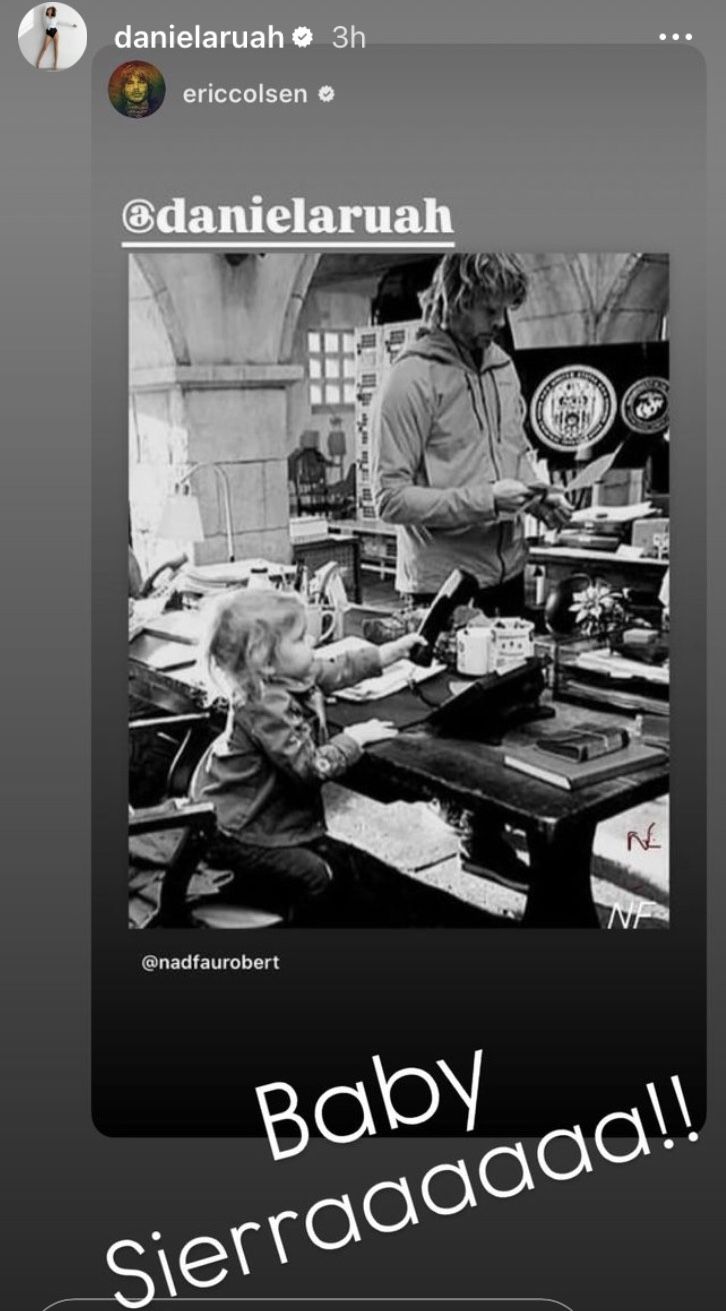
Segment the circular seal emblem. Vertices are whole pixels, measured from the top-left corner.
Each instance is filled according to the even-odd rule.
[[[643,435],[659,434],[669,426],[669,382],[661,377],[645,377],[632,384],[623,397],[621,404],[621,416],[624,422],[631,431]]]
[[[544,379],[537,388],[531,401],[530,418],[534,432],[547,445],[559,451],[575,451],[596,444],[607,434],[613,423],[617,408],[616,396],[613,386],[604,374],[590,366],[580,365],[560,368]]]

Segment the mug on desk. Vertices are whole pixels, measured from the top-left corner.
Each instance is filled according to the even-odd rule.
[[[334,635],[336,623],[336,613],[333,609],[309,602],[305,607],[307,631],[315,647],[327,641]]]
[[[470,677],[480,677],[490,672],[492,665],[492,627],[480,625],[459,629],[456,640],[457,652],[457,669],[460,674]]]

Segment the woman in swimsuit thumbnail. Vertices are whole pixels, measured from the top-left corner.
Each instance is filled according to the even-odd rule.
[[[57,70],[58,64],[59,38],[59,26],[75,27],[79,24],[66,22],[57,18],[57,6],[51,5],[44,8],[41,18],[44,34],[43,44],[36,63],[36,67],[40,67],[43,57],[51,42],[54,49],[54,61],[53,68]]]

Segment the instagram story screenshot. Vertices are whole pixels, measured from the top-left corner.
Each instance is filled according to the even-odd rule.
[[[3,779],[6,1189],[13,1224],[3,1278],[12,1311],[136,1306],[422,1305],[674,1311],[716,1297],[724,1122],[719,796],[723,424],[723,210],[726,19],[712,1],[637,5],[390,3],[92,0],[3,13],[4,469],[6,771]]]

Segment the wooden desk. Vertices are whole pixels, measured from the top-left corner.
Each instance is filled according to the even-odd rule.
[[[590,870],[596,824],[669,791],[669,758],[644,770],[572,792],[561,790],[507,768],[502,761],[506,748],[438,737],[425,730],[407,730],[391,741],[367,749],[365,760],[346,776],[346,783],[385,800],[435,798],[453,801],[491,821],[509,823],[526,832],[530,856],[528,897],[523,922],[528,927],[600,927],[592,894]],[[557,727],[564,728],[602,719],[609,724],[628,721],[557,703]],[[536,723],[516,729],[506,736],[507,747],[532,741],[542,734],[542,725]],[[384,703],[378,702],[375,713],[385,719]]]
[[[599,822],[666,793],[669,785],[669,759],[639,772],[568,793],[507,768],[503,762],[504,748],[436,736],[426,729],[406,730],[393,740],[368,748],[362,761],[345,778],[346,785],[383,801],[435,798],[456,803],[498,824],[509,823],[526,832],[530,857],[528,897],[523,922],[528,927],[600,927],[591,890],[590,870],[595,830]],[[202,700],[191,669],[170,671],[151,668],[141,660],[130,660],[131,691],[136,702],[174,715],[198,709]],[[629,721],[612,715],[600,716],[591,710],[557,703],[557,726],[564,728],[600,718],[628,726]],[[541,734],[541,723],[518,727],[507,736],[507,746],[527,742]],[[371,716],[385,718],[385,701],[371,704]],[[218,726],[223,727],[224,717],[220,711]]]

